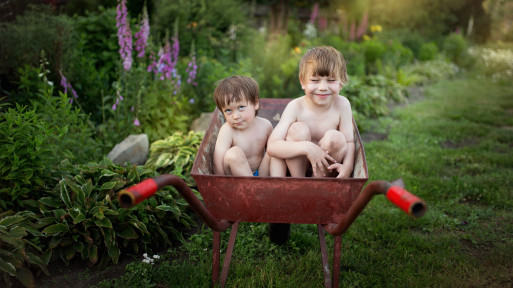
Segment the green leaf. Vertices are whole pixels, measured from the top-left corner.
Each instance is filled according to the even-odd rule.
[[[49,246],[50,248],[54,248],[58,246],[61,242],[62,241],[62,237],[52,237],[52,239],[50,241]]]
[[[156,207],[156,209],[166,211],[171,212],[177,216],[181,215],[180,209],[176,206],[162,205],[160,205]]]
[[[42,233],[49,234],[58,234],[60,233],[69,231],[69,229],[68,225],[62,223],[58,223],[58,224],[51,225],[45,228],[42,232]]]
[[[23,227],[18,226],[13,228],[9,231],[9,236],[11,237],[20,239],[26,236],[27,236],[26,229]]]
[[[74,208],[76,209],[71,210],[70,213],[71,216],[73,220],[73,224],[78,224],[87,219],[85,215],[78,209]]]
[[[137,239],[138,237],[138,235],[132,226],[126,226],[121,229],[122,230],[116,231],[116,235],[122,238],[127,239]]]
[[[93,185],[91,179],[88,179],[86,183],[81,186],[83,187],[81,187],[84,193],[86,198],[90,197],[90,195],[93,190]]]
[[[13,216],[8,216],[0,220],[0,225],[3,226],[7,227],[20,222],[24,220],[26,218],[21,216],[15,215]]]
[[[66,181],[65,180],[61,180],[60,185],[60,195],[61,199],[67,207],[72,207],[72,206],[69,194],[68,189],[66,185]]]
[[[118,174],[110,170],[106,169],[105,169],[101,171],[101,175],[100,178],[105,177],[115,176],[118,175]]]
[[[57,199],[53,197],[43,197],[39,199],[39,202],[47,206],[53,207],[54,208],[58,208],[62,206],[63,202],[59,199]]]
[[[23,285],[24,286],[28,288],[35,287],[35,283],[34,278],[32,273],[29,269],[22,267],[17,269],[16,274],[17,278]]]
[[[107,182],[103,184],[100,189],[103,190],[110,190],[114,188],[116,186],[117,182]]]
[[[47,250],[43,255],[42,260],[45,265],[48,265],[51,259],[53,250],[51,249],[47,249]]]
[[[98,218],[94,220],[95,224],[98,226],[103,227],[112,228],[112,224],[109,219],[108,220],[105,216],[104,218]]]
[[[16,268],[10,263],[2,261],[0,261],[0,270],[1,270],[7,273],[12,276],[15,276],[16,274]]]
[[[116,264],[118,263],[120,253],[120,249],[118,248],[117,244],[114,245],[108,248],[108,253],[115,265]]]

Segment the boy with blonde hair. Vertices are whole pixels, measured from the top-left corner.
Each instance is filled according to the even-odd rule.
[[[266,152],[266,146],[268,138],[272,131],[272,125],[269,120],[257,116],[259,105],[259,88],[257,82],[250,77],[236,75],[220,80],[214,92],[214,99],[217,107],[223,114],[226,121],[221,127],[218,135],[214,152],[214,173],[218,175],[251,176],[269,176],[270,157]]]
[[[313,177],[322,177],[335,176],[339,178],[347,178],[351,176],[354,160],[355,148],[352,119],[352,112],[350,103],[346,97],[339,95],[341,89],[348,81],[345,61],[341,53],[333,47],[324,46],[311,49],[302,57],[299,66],[299,79],[305,95],[293,100],[286,106],[277,125],[274,129],[268,141],[268,152],[270,156],[284,160],[278,169],[272,169],[271,176],[286,176],[285,163],[292,177],[305,177],[309,163],[312,169]]]

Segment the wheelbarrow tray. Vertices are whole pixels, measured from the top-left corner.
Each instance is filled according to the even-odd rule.
[[[355,146],[354,168],[352,177],[347,179],[327,178],[295,177],[257,177],[227,176],[213,175],[213,157],[217,136],[222,125],[225,121],[221,111],[217,109],[214,112],[195,159],[191,173],[207,208],[216,219],[220,220],[250,222],[283,223],[322,224],[338,223],[358,196],[368,179],[368,173],[364,150],[356,124],[353,118]],[[282,112],[287,104],[291,99],[265,99],[260,99],[260,107],[258,116],[268,119],[275,127],[279,120]]]

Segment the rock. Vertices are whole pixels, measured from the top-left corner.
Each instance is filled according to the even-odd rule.
[[[193,130],[198,132],[202,131],[206,131],[207,129],[213,114],[213,112],[205,112],[201,114],[201,116],[193,121],[190,127],[190,130]]]
[[[140,134],[136,135],[131,135],[126,138],[120,143],[115,146],[108,154],[107,157],[112,160],[116,164],[123,164],[127,162],[138,165],[144,165],[147,159],[148,154],[149,150],[149,140],[147,134]]]

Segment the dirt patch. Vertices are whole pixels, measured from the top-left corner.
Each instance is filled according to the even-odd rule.
[[[441,147],[444,148],[453,149],[457,149],[467,147],[477,146],[479,143],[480,142],[475,139],[466,139],[457,143],[450,141],[446,141],[441,143]]]
[[[67,266],[61,262],[62,263],[56,263],[48,266],[50,276],[44,275],[36,279],[36,283],[35,287],[42,288],[89,288],[103,281],[117,278],[124,274],[126,265],[134,261],[142,261],[138,259],[128,258],[122,260],[117,264],[112,264],[102,270],[98,269],[93,266],[88,266],[86,262],[77,260]],[[17,286],[21,288],[23,286]]]

